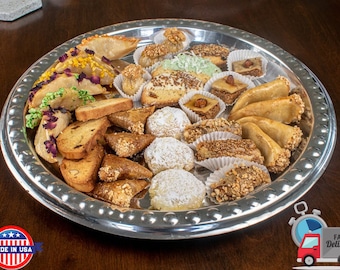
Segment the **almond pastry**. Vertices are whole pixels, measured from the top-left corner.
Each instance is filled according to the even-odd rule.
[[[145,180],[135,179],[123,180],[118,180],[114,182],[106,183],[108,182],[98,182],[95,187],[91,194],[96,198],[100,199],[123,208],[129,208],[131,204],[131,200],[138,194],[148,187],[149,182]]]
[[[131,132],[131,133],[142,134],[144,133],[145,125],[149,116],[153,114],[155,110],[155,106],[148,106],[150,107],[146,107],[134,108],[126,111],[118,112],[108,115],[108,118],[112,124],[116,126],[124,129]]]
[[[117,156],[122,157],[131,157],[145,149],[155,138],[155,136],[151,134],[144,134],[122,133],[110,133],[112,134],[107,134],[105,135],[105,139],[109,145],[115,152]]]
[[[153,176],[152,172],[143,166],[138,163],[133,161],[126,158],[119,157],[115,155],[111,154],[106,154],[103,160],[100,168],[98,174],[101,181],[110,182],[122,179],[147,179]]]

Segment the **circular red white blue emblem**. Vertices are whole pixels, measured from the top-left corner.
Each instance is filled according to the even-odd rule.
[[[12,225],[0,228],[0,268],[6,269],[19,269],[25,266],[29,263],[32,258],[34,253],[41,250],[41,243],[38,243],[35,245],[30,235],[22,228],[17,226]]]

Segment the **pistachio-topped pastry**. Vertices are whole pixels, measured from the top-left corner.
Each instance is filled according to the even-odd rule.
[[[183,71],[189,73],[194,76],[198,78],[205,83],[214,75],[221,72],[221,69],[207,59],[193,54],[187,53],[181,53],[170,59],[166,59],[160,63],[160,64],[152,73],[153,76],[159,75],[159,74],[171,71]]]

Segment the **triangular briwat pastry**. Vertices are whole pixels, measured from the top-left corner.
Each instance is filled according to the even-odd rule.
[[[152,177],[153,173],[145,167],[134,161],[111,154],[107,154],[104,158],[98,173],[100,180],[107,182],[110,182],[122,179],[147,179]]]
[[[142,134],[144,133],[144,129],[147,119],[155,110],[155,106],[149,106],[151,107],[134,108],[126,111],[113,113],[113,114],[108,115],[108,118],[112,124],[116,126],[124,129],[133,133]]]
[[[105,201],[121,207],[130,207],[131,201],[134,197],[148,187],[149,182],[145,180],[131,179],[129,180],[125,179],[123,180],[118,180],[114,182],[98,182],[92,192],[92,194],[94,197]]]
[[[110,147],[114,150],[117,156],[122,157],[130,157],[140,152],[146,148],[155,138],[155,136],[151,134],[144,134],[122,133],[110,133],[112,134],[107,134],[106,133],[105,138]]]

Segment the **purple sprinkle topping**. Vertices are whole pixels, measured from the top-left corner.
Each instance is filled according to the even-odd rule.
[[[79,53],[79,49],[76,47],[73,48],[75,49],[71,51],[71,56],[77,56]]]
[[[50,140],[48,140],[44,142],[47,152],[48,153],[50,153],[54,156],[52,157],[56,157],[57,156],[56,139],[54,136],[50,136]]]
[[[94,51],[86,48],[85,51],[87,54],[93,55],[96,53]]]
[[[73,75],[71,70],[72,69],[68,68],[64,70],[64,74],[68,76],[69,77]]]
[[[84,79],[86,78],[86,74],[83,72],[81,73],[80,73],[77,80],[80,82]]]
[[[90,79],[91,82],[95,84],[100,84],[100,77],[98,76],[91,76]]]
[[[65,52],[65,54],[59,57],[59,61],[62,62],[67,61],[65,60],[69,57],[68,56]]]
[[[103,62],[109,65],[111,64],[111,61],[107,58],[104,56],[103,55],[101,59],[102,61]]]

